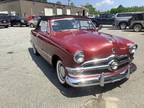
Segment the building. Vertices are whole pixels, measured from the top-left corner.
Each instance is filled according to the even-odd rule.
[[[54,3],[45,2],[41,2],[34,0],[0,0],[0,12],[4,13],[8,13],[10,14],[23,16],[40,15],[44,15],[48,16],[55,15],[63,15],[61,14],[68,15],[88,15],[88,10],[86,8],[82,7],[71,6],[58,4]]]

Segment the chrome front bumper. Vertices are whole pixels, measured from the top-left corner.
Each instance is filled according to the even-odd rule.
[[[119,81],[126,78],[129,78],[130,74],[131,64],[128,65],[122,69],[117,70],[117,71],[109,73],[110,74],[104,73],[102,72],[101,74],[91,75],[90,75],[86,77],[81,76],[77,77],[67,76],[66,79],[67,84],[68,84],[73,87],[81,87],[90,86],[99,85],[103,87],[105,84],[112,83]]]

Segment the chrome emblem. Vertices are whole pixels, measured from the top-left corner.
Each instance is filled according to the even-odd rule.
[[[109,63],[109,69],[110,71],[117,70],[119,65],[118,61],[114,60],[111,60]]]

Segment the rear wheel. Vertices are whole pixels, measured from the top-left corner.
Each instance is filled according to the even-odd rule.
[[[20,22],[16,25],[19,27],[22,27],[22,24]]]
[[[5,28],[8,28],[10,26],[6,25]]]
[[[140,32],[142,29],[142,25],[140,24],[135,24],[133,28],[134,31],[136,32]]]
[[[63,86],[68,87],[68,86],[65,79],[66,78],[66,74],[65,67],[64,68],[63,64],[61,60],[58,60],[56,65],[56,69],[57,75],[59,81]]]
[[[126,23],[120,23],[119,28],[120,26],[121,31],[122,30],[126,29],[127,25]]]

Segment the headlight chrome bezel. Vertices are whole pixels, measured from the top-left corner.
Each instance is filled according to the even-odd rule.
[[[75,62],[79,64],[83,62],[84,62],[84,60],[85,56],[83,51],[78,51],[74,54],[73,58]]]
[[[129,46],[129,52],[130,54],[134,54],[136,51],[138,47],[138,45],[137,44],[133,44]]]

